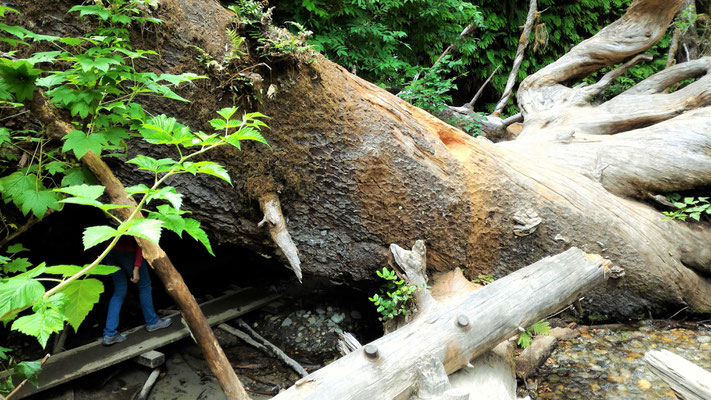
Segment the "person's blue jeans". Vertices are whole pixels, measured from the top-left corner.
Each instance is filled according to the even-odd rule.
[[[114,285],[114,290],[111,298],[109,304],[104,332],[104,336],[112,336],[118,333],[117,329],[119,324],[119,315],[127,291],[129,278],[133,276],[133,265],[135,258],[135,253],[123,251],[113,250],[104,259],[103,264],[117,266],[121,268],[111,275]],[[152,291],[150,278],[148,272],[145,259],[139,269],[139,274],[140,278],[136,285],[138,289],[140,305],[145,321],[147,325],[157,323],[159,319],[155,312],[152,299]]]

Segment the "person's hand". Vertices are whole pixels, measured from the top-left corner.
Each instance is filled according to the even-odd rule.
[[[131,278],[131,282],[136,283],[140,280],[139,272],[139,268],[137,267],[136,266],[133,270],[133,277]]]

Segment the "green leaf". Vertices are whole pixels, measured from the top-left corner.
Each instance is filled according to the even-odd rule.
[[[48,52],[39,52],[35,53],[29,58],[25,59],[33,65],[37,63],[48,62],[52,62],[62,53],[59,51],[50,51]]]
[[[7,354],[12,352],[12,349],[7,348],[0,346],[0,360],[6,360],[8,356],[9,355]]]
[[[190,218],[185,218],[185,231],[192,237],[196,240],[203,244],[209,253],[214,256],[215,255],[211,247],[209,239],[206,233],[200,226],[200,222],[194,219]]]
[[[77,46],[84,42],[84,39],[80,38],[66,37],[58,39],[60,42],[71,46]]]
[[[38,378],[42,366],[41,361],[23,361],[14,366],[14,373],[18,380],[22,380],[26,379],[36,387],[39,387]]]
[[[94,226],[86,228],[83,233],[83,239],[84,249],[86,250],[92,247],[105,241],[113,238],[119,235],[119,232],[111,226],[104,225],[102,226]]]
[[[191,73],[185,73],[178,75],[164,73],[159,76],[159,79],[166,81],[172,84],[177,86],[181,83],[190,81],[198,79],[204,79],[208,77],[202,76]]]
[[[64,172],[67,165],[65,162],[59,161],[52,161],[44,165],[45,168],[49,174],[53,175]]]
[[[61,312],[52,307],[40,307],[35,313],[18,318],[12,325],[12,330],[16,330],[28,335],[36,337],[44,349],[48,339],[52,333],[61,331],[64,327],[64,317]]]
[[[13,13],[21,14],[18,10],[2,5],[0,5],[0,17],[3,17],[4,19],[6,11],[15,12]]]
[[[175,209],[179,210],[182,204],[182,199],[183,195],[177,192],[175,188],[171,186],[166,186],[157,191],[150,193],[147,197],[147,202],[157,199],[161,199],[170,202]]]
[[[100,155],[103,147],[107,144],[105,137],[103,135],[95,134],[86,135],[84,132],[77,130],[71,132],[63,138],[65,142],[62,148],[62,152],[73,151],[78,160],[82,158],[88,151],[93,151],[96,155]]]
[[[231,184],[231,180],[229,175],[225,168],[219,164],[215,162],[205,161],[192,164],[192,166],[196,168],[197,173],[200,173],[215,176],[226,181]],[[185,166],[189,163],[184,163]]]
[[[235,107],[227,107],[217,111],[218,114],[226,120],[229,120],[234,114],[237,110],[239,108]]]
[[[75,265],[54,265],[46,268],[45,273],[55,275],[61,275],[64,277],[69,277],[75,275],[88,266],[88,265],[81,266]],[[99,264],[90,270],[90,272],[86,275],[109,275],[119,270],[119,268],[115,266]]]
[[[73,6],[68,12],[73,12],[80,11],[80,17],[87,15],[95,15],[104,21],[108,19],[111,15],[111,11],[108,9],[106,9],[100,5],[87,5],[89,6],[82,5]]]
[[[217,130],[224,130],[227,126],[226,121],[221,119],[213,119],[209,121],[210,125]]]
[[[17,258],[10,261],[3,265],[3,271],[7,274],[12,274],[20,272],[25,272],[32,264],[28,260],[28,258],[20,257],[22,258]]]
[[[61,183],[62,186],[72,186],[84,184],[92,184],[98,182],[94,176],[91,171],[86,168],[82,167],[76,167],[70,169],[66,171]]]
[[[17,244],[10,245],[6,250],[7,253],[11,254],[15,254],[24,251],[29,251],[29,249],[24,247],[22,243],[15,243]]]
[[[38,281],[34,280],[26,273],[7,279],[0,284],[0,316],[12,311],[20,309],[30,305],[35,301],[41,299],[45,292],[43,285]]]
[[[0,146],[7,142],[10,142],[10,131],[8,128],[4,127],[0,127]]]
[[[83,184],[71,186],[55,189],[56,191],[68,194],[74,197],[87,199],[94,200],[98,199],[104,193],[105,187],[101,185],[90,185]]]
[[[112,58],[100,57],[92,58],[86,55],[82,54],[77,57],[77,61],[81,67],[84,72],[90,72],[95,68],[103,72],[107,72],[111,65],[121,64],[121,62],[117,60]]]
[[[177,162],[169,158],[157,159],[150,157],[142,155],[137,155],[136,157],[126,162],[139,166],[139,169],[151,171],[157,173],[162,172],[166,172],[170,171]]]
[[[60,198],[54,191],[45,189],[46,190],[29,190],[22,193],[19,198],[22,204],[21,208],[22,214],[27,215],[31,210],[36,218],[41,218],[44,216],[48,209],[61,210],[62,206],[59,202]]]
[[[159,242],[161,234],[162,221],[151,219],[132,219],[134,220],[125,221],[119,226],[119,230],[129,235],[150,240],[157,244]]]
[[[5,86],[8,91],[15,94],[17,101],[20,102],[32,98],[35,86],[35,82],[37,78],[42,71],[38,69],[33,68],[31,63],[23,60],[13,61],[5,59],[0,59],[0,75]]]
[[[60,291],[68,298],[64,308],[64,314],[69,324],[77,331],[81,323],[99,300],[100,294],[104,292],[104,287],[101,281],[89,278],[91,279],[81,279],[73,281]]]
[[[79,115],[82,119],[87,117],[92,111],[90,105],[82,101],[78,101],[71,104],[70,108],[70,112],[72,116]]]

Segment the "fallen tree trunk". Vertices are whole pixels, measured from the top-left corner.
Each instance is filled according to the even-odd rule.
[[[149,66],[157,72],[201,71],[211,77],[180,93],[194,101],[190,105],[157,101],[145,106],[152,112],[166,112],[205,130],[215,109],[235,104],[234,79],[247,67],[254,76],[254,91],[239,92],[245,108],[255,96],[263,102],[256,108],[270,116],[269,149],[245,144],[245,151],[219,150],[213,158],[225,165],[233,178],[234,188],[212,180],[176,177],[171,183],[186,194],[185,205],[219,244],[237,246],[296,266],[297,255],[305,279],[316,274],[340,282],[371,280],[389,258],[388,245],[426,237],[430,272],[460,268],[469,276],[488,274],[499,277],[572,245],[601,254],[626,270],[625,282],[608,283],[586,296],[585,309],[614,318],[686,304],[693,310],[708,310],[711,305],[711,256],[709,227],[664,220],[660,212],[645,202],[648,195],[702,187],[711,183],[711,138],[707,133],[711,124],[709,77],[703,58],[687,69],[682,63],[659,73],[608,102],[595,107],[589,103],[621,70],[612,71],[599,85],[565,87],[602,68],[627,61],[652,46],[661,36],[683,1],[634,0],[626,16],[574,48],[569,54],[521,82],[518,98],[523,110],[523,131],[517,140],[495,144],[483,138],[474,138],[316,55],[285,54],[279,57],[259,56],[258,44],[244,34],[254,57],[220,69],[206,69],[196,46],[219,62],[230,53],[230,41],[224,29],[236,27],[229,12],[213,1],[162,0],[153,13],[165,22],[141,37],[146,47],[159,50],[162,62]],[[269,230],[257,226],[263,217],[258,199],[278,193],[283,220],[296,249],[275,244]],[[17,5],[27,21],[66,20],[69,5],[61,2],[18,0]],[[114,168],[123,181],[133,184],[148,179],[128,164]],[[162,158],[161,150],[131,142],[129,154],[142,153]],[[666,88],[690,77],[697,81],[673,93],[663,93]],[[67,26],[30,26],[40,33]],[[262,34],[273,35],[273,28],[264,26]],[[274,96],[260,96],[270,88]],[[290,261],[280,248],[292,254]]]
[[[275,397],[279,400],[296,399],[346,399],[401,398],[414,390],[417,384],[417,374],[412,367],[424,356],[433,356],[442,363],[446,372],[451,373],[465,366],[472,359],[490,350],[498,343],[516,334],[521,326],[525,327],[579,298],[581,294],[604,282],[608,274],[609,263],[598,256],[586,254],[574,248],[555,256],[547,258],[511,274],[444,306],[435,306],[416,316],[415,320],[401,328],[351,353],[298,381],[291,388]]]

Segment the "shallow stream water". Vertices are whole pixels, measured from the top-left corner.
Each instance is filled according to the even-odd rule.
[[[581,335],[569,341],[562,341],[547,361],[540,369],[536,391],[540,399],[676,399],[669,386],[656,377],[646,366],[642,356],[651,349],[667,349],[706,369],[711,371],[711,326],[698,323],[687,323],[682,326],[653,321],[632,327],[594,328],[581,328]]]

